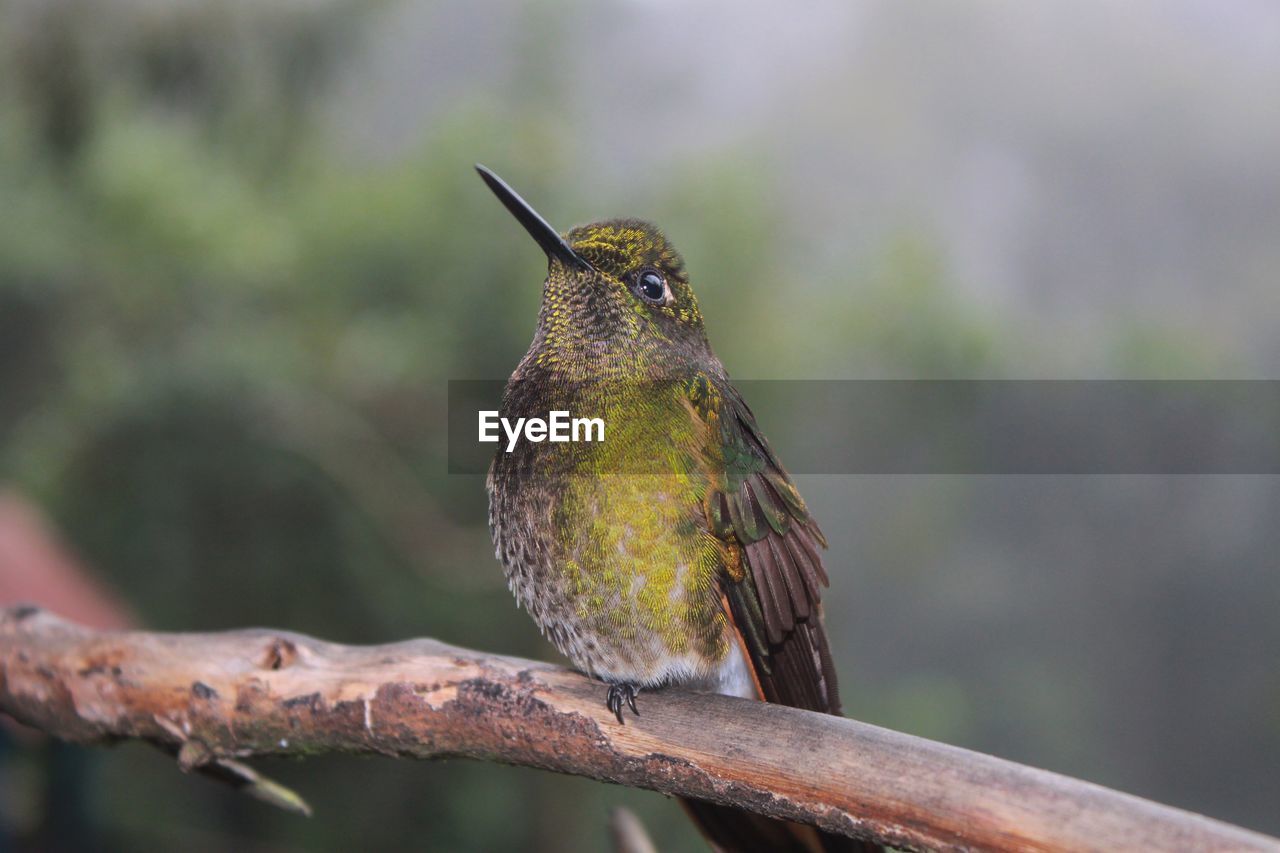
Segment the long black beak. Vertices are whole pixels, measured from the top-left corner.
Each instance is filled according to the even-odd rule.
[[[547,254],[549,259],[553,258],[559,260],[568,267],[588,271],[595,269],[587,261],[577,254],[546,220],[542,217],[508,185],[498,176],[480,164],[475,165],[476,170],[491,190]]]

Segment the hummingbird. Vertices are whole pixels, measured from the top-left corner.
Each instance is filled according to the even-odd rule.
[[[487,478],[490,531],[510,588],[552,644],[581,670],[606,684],[604,703],[622,725],[627,711],[638,716],[640,691],[675,685],[840,715],[841,708],[833,659],[823,623],[821,592],[829,583],[822,556],[827,540],[711,347],[683,258],[658,228],[642,220],[614,219],[576,227],[561,235],[496,174],[477,164],[480,177],[546,254],[548,262],[534,339],[505,386],[501,408],[505,417],[542,417],[558,409],[601,417],[607,429],[603,443],[526,442],[497,450]],[[881,847],[719,805],[685,800],[685,807],[717,850],[871,851]]]

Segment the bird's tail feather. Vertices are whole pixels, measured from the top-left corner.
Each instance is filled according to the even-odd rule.
[[[694,800],[682,799],[681,804],[713,847],[722,853],[753,853],[757,851],[777,851],[781,853],[881,853],[884,849],[880,845],[822,831],[810,826],[766,817],[730,807]]]

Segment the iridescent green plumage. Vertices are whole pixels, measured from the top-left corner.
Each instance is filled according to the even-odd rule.
[[[690,398],[689,383],[698,377],[707,388],[723,380],[718,363],[709,363],[702,320],[678,255],[655,230],[638,222],[618,221],[573,230],[566,240],[594,269],[587,273],[554,262],[546,283],[535,341],[511,378],[503,404],[504,417],[543,416],[555,408],[605,420],[606,441],[592,444],[524,444],[511,453],[499,453],[491,473],[492,521],[500,552],[515,545],[542,555],[542,563],[504,559],[517,595],[560,649],[588,671],[603,678],[652,686],[674,679],[710,679],[729,653],[731,640],[720,598],[720,575],[733,546],[707,529],[704,508],[712,483],[716,440]],[[646,305],[633,294],[631,280],[640,269],[660,270],[672,293],[671,305]]]
[[[826,541],[707,341],[702,318],[680,255],[656,228],[640,221],[616,220],[575,228],[562,238],[495,176],[482,172],[487,182],[549,254],[550,263],[533,343],[508,382],[502,405],[504,417],[544,417],[555,409],[605,420],[604,443],[520,443],[513,452],[498,451],[489,475],[490,519],[495,545],[517,598],[559,650],[585,671],[612,684],[608,700],[622,721],[622,701],[634,702],[634,689],[674,683],[839,714],[835,675],[821,619],[820,591],[827,581],[819,552]],[[690,804],[689,809],[722,849],[858,849],[853,842],[703,804]]]

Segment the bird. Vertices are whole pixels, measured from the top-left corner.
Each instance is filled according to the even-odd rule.
[[[479,176],[546,254],[548,263],[533,340],[505,386],[501,405],[504,418],[534,418],[559,410],[600,418],[605,425],[603,442],[524,441],[496,450],[487,479],[490,532],[511,591],[551,643],[579,669],[605,683],[605,703],[620,725],[642,708],[641,691],[675,685],[841,715],[837,676],[823,620],[821,596],[829,581],[822,555],[828,541],[712,348],[683,258],[658,227],[635,218],[600,221],[559,233],[499,176],[477,163]],[[869,851],[883,849],[869,843],[711,803],[686,799],[684,806],[714,848],[724,851]]]

